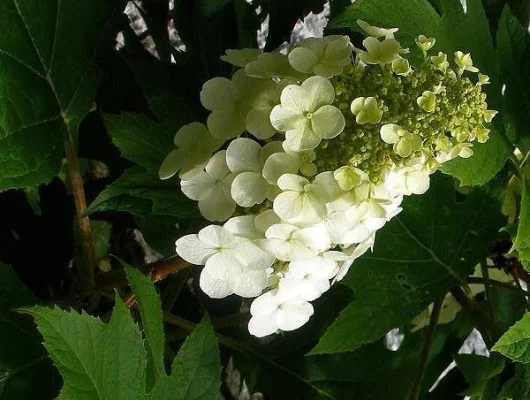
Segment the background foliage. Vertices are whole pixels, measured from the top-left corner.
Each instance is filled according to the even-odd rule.
[[[258,340],[247,334],[248,305],[235,296],[215,302],[201,293],[197,284],[198,269],[189,269],[173,256],[175,238],[205,226],[195,204],[179,193],[177,181],[158,181],[157,169],[172,145],[173,136],[181,125],[206,118],[197,96],[203,83],[214,76],[230,76],[231,66],[218,58],[228,48],[257,47],[257,32],[268,17],[265,50],[273,50],[290,39],[294,24],[310,12],[322,12],[325,1],[237,0],[146,0],[137,3],[118,0],[0,0],[0,233],[0,399],[187,399],[250,398],[243,385],[269,399],[459,399],[465,393],[473,399],[530,399],[530,336],[526,284],[530,279],[530,203],[526,162],[530,149],[530,37],[528,33],[530,3],[524,0],[467,0],[465,10],[457,0],[332,0],[326,34],[347,34],[359,46],[358,17],[375,25],[399,27],[398,40],[412,48],[417,34],[435,35],[440,52],[471,51],[475,64],[492,78],[488,90],[488,107],[499,110],[489,142],[475,147],[473,158],[450,161],[433,179],[429,193],[405,199],[403,212],[380,232],[374,252],[359,259],[345,280],[316,302],[314,318],[300,330]],[[464,308],[451,323],[412,332],[412,319],[434,301],[435,307],[449,291]],[[485,284],[468,277],[488,257],[519,285],[486,283],[486,295],[470,296],[469,285]],[[476,327],[492,352],[490,357],[458,353],[464,340]],[[386,345],[385,334],[396,327],[404,338],[398,349]],[[123,13],[126,9],[142,16],[142,30]],[[454,360],[457,364],[439,380],[440,375]],[[523,159],[512,156],[517,147]]]

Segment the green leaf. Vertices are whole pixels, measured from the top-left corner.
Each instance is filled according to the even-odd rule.
[[[443,295],[453,286],[463,281],[465,276],[472,271],[477,262],[489,254],[490,245],[505,220],[499,211],[500,205],[481,190],[475,190],[463,201],[457,202],[453,179],[439,174],[432,177],[430,190],[422,196],[412,196],[405,199],[402,212],[385,226],[377,235],[373,254],[365,255],[355,262],[343,283],[354,289],[355,299],[342,312],[310,354],[334,353],[354,350],[363,344],[377,340],[390,330],[410,320],[429,305],[433,300]]]
[[[515,375],[511,378],[503,385],[502,389],[497,397],[497,400],[514,399],[530,400],[530,366],[524,365],[515,365]]]
[[[491,125],[491,130],[490,139],[484,144],[478,143],[474,143],[473,148],[473,155],[468,159],[457,158],[443,164],[441,170],[445,173],[458,178],[463,186],[478,186],[483,185],[491,180],[500,170],[504,165],[510,154],[509,148],[504,140],[501,136],[503,133]]]
[[[331,21],[331,28],[350,28],[356,30],[360,29],[357,25],[356,20],[361,19],[373,25],[385,27],[397,27],[399,30],[396,36],[406,45],[414,44],[414,40],[419,34],[430,35],[434,35],[437,33],[440,20],[439,16],[431,5],[427,0],[412,0],[400,2],[399,7],[394,0],[358,0],[351,5],[341,14]]]
[[[523,151],[530,151],[530,132],[528,128],[530,124],[530,78],[527,73],[521,73],[530,69],[530,35],[527,29],[520,25],[516,18],[512,15],[507,5],[502,13],[497,34],[497,55],[499,62],[502,82],[506,85],[503,99],[502,114],[506,129],[510,136],[516,138]]]
[[[148,382],[147,387],[148,391],[152,388],[152,383],[161,377],[166,375],[164,364],[164,351],[165,341],[161,303],[159,296],[152,281],[137,269],[134,269],[122,262],[127,278],[136,297],[142,320],[143,329],[146,339],[148,354]]]
[[[191,112],[183,100],[166,94],[155,97],[150,97],[149,102],[154,118],[143,114],[125,112],[121,114],[102,113],[103,118],[107,131],[113,142],[120,150],[123,157],[141,166],[148,171],[156,173],[167,154],[174,148],[173,137],[181,126],[190,122]]]
[[[0,39],[0,189],[31,187],[47,182],[59,172],[65,139],[69,131],[75,137],[80,122],[92,106],[99,78],[93,61],[101,44],[106,37],[106,31],[118,2],[99,0],[86,0],[59,2],[55,1],[19,0],[3,0],[0,9],[0,23],[3,32]]]
[[[479,399],[488,391],[491,384],[492,379],[497,377],[504,370],[505,362],[503,358],[495,355],[490,357],[486,357],[474,354],[458,354],[455,358],[458,367],[463,374],[470,388],[466,391],[467,395]]]
[[[90,205],[88,212],[92,213],[100,211],[125,211],[141,217],[154,216],[161,216],[181,218],[189,218],[199,216],[196,204],[183,195],[175,181],[171,180],[161,181],[154,173],[146,171],[139,167],[133,167],[126,170],[121,177],[107,187]]]
[[[217,400],[219,396],[220,379],[221,369],[217,340],[209,317],[206,315],[183,344],[172,365],[172,372],[170,377],[164,377],[158,381],[150,395],[150,399],[157,400],[161,399],[182,400]]]
[[[110,241],[112,230],[112,224],[106,221],[100,221],[95,220],[91,221],[93,236],[94,246],[97,257],[107,257],[110,245]]]
[[[175,390],[174,399],[191,400],[199,399],[204,400],[216,400],[219,394],[221,367],[219,357],[219,350],[216,337],[209,316],[205,315],[202,320],[184,343],[172,364],[171,378],[175,380],[176,385]]]
[[[33,306],[38,302],[19,280],[15,272],[9,267],[0,262],[0,285],[2,292],[0,299],[0,338],[2,350],[0,354],[0,396],[2,400],[37,399],[47,400],[54,398],[58,377],[41,343],[42,339],[34,325],[28,317],[15,313],[14,309],[25,306]]]
[[[526,313],[524,317],[508,330],[498,341],[493,347],[492,351],[498,352],[511,359],[516,362],[527,364],[530,363],[530,313]]]
[[[517,233],[514,243],[515,248],[518,252],[519,258],[525,267],[526,269],[530,263],[530,190],[528,182],[525,179],[522,184],[522,194]]]
[[[141,333],[120,298],[116,294],[116,305],[110,322],[106,325],[99,320],[84,313],[80,314],[74,311],[67,312],[57,308],[36,307],[24,310],[35,317],[38,328],[44,339],[44,345],[63,377],[64,384],[58,399],[63,400],[125,400],[144,399],[146,390],[146,356]]]

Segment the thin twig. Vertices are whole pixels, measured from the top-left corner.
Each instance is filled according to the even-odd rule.
[[[497,339],[503,332],[501,327],[479,306],[475,299],[466,295],[460,286],[458,286],[451,289],[451,293],[455,299],[459,304],[472,318],[476,322],[478,330],[480,331],[484,340],[488,346],[493,345],[493,339]]]
[[[529,297],[530,295],[527,291],[523,290],[522,291],[518,288],[517,287],[510,284],[510,283],[498,281],[497,280],[487,279],[479,277],[469,277],[468,279],[468,283],[472,284],[476,284],[485,285],[490,284],[491,286],[495,286],[509,290],[517,292],[525,296]]]
[[[418,371],[410,398],[412,400],[417,400],[420,398],[422,383],[428,364],[429,357],[434,340],[437,326],[445,295],[435,301],[433,307],[428,328],[426,332],[425,341],[420,356]]]
[[[517,274],[512,269],[511,274],[518,289],[522,292],[524,292],[524,289],[523,289]],[[530,311],[530,307],[528,298],[525,297],[524,299],[525,307],[527,311]]]
[[[81,286],[80,288],[82,295],[92,291],[95,285],[94,274],[94,270],[97,264],[97,260],[93,242],[92,231],[90,220],[87,214],[87,206],[84,189],[82,176],[78,158],[74,145],[74,141],[70,132],[65,146],[65,150],[67,161],[68,173],[76,210],[76,219],[79,232],[81,255],[81,259],[78,266]]]
[[[177,256],[173,256],[175,257],[166,258],[159,260],[148,265],[151,270],[149,274],[152,281],[156,283],[164,279],[171,274],[183,269],[191,267],[193,265],[188,262]],[[124,302],[127,308],[129,308],[133,306],[136,300],[134,293],[130,293],[126,298]]]
[[[495,320],[493,302],[491,287],[487,262],[483,259],[480,263],[480,264],[482,275],[485,279],[484,287],[489,309],[489,311],[493,319]]]

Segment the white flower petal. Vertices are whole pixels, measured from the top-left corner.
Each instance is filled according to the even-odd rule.
[[[290,51],[288,56],[289,62],[294,69],[298,71],[306,73],[310,73],[314,67],[318,62],[318,58],[311,50],[304,47],[296,47]]]
[[[222,150],[214,154],[211,158],[207,164],[205,168],[206,172],[212,177],[220,181],[225,179],[230,173],[226,160],[226,151]]]
[[[231,142],[226,151],[226,163],[232,172],[237,173],[248,171],[261,173],[260,153],[261,147],[256,141],[246,138],[238,138]]]
[[[271,138],[277,132],[271,123],[270,117],[271,109],[252,109],[247,113],[246,118],[246,127],[247,131],[257,138],[263,140]]]
[[[176,174],[182,167],[183,163],[183,159],[182,154],[180,150],[172,150],[166,157],[162,163],[160,167],[158,172],[159,178],[164,180],[170,178]]]
[[[212,190],[208,195],[200,199],[198,205],[200,211],[204,218],[210,221],[217,221],[221,222],[226,220],[234,213],[236,205],[234,201],[226,196],[220,191]]]
[[[212,298],[223,298],[233,293],[233,291],[237,277],[243,269],[237,260],[221,252],[212,256],[207,260],[205,268],[201,272],[199,284],[204,293],[205,293]]]
[[[303,301],[294,301],[292,302],[284,303],[282,306],[281,312],[277,312],[275,315],[276,324],[280,330],[287,331],[295,330],[306,324],[314,311],[313,307],[310,303]]]
[[[268,316],[262,316],[252,317],[249,322],[248,327],[249,333],[254,336],[259,337],[264,337],[275,333],[278,329],[276,325],[274,320]]]
[[[345,119],[341,111],[336,106],[326,105],[321,107],[312,114],[311,122],[312,130],[318,135],[325,139],[330,139],[336,137],[344,130],[345,124]]]
[[[272,184],[276,185],[280,177],[285,174],[295,174],[298,172],[300,165],[300,159],[295,155],[284,153],[276,153],[268,157],[264,165],[263,170],[263,175],[268,182]]]
[[[222,226],[232,234],[232,235],[242,237],[250,240],[263,238],[265,233],[257,228],[254,221],[256,217],[253,215],[244,215],[231,218]]]
[[[210,111],[217,110],[221,110],[232,107],[239,97],[237,90],[234,85],[229,79],[222,77],[216,77],[206,82],[203,86],[200,95],[200,99],[203,106]]]
[[[253,172],[244,172],[237,175],[233,181],[231,187],[231,196],[238,205],[242,207],[252,207],[253,205],[262,203],[267,197],[268,184],[261,174]]]
[[[246,298],[250,298],[255,297],[260,295],[267,284],[267,273],[263,270],[253,270],[251,271],[244,271],[241,275],[237,277],[236,283],[234,289],[234,293],[242,297]]]
[[[210,176],[206,172],[202,171],[189,180],[182,180],[180,183],[182,192],[189,198],[193,200],[199,200],[209,193],[211,189],[215,186],[215,179]]]
[[[178,239],[175,244],[177,254],[185,260],[193,264],[198,265],[204,265],[209,257],[216,253],[217,251],[200,240],[196,234],[184,236]]]
[[[244,113],[239,110],[232,108],[214,111],[207,117],[207,125],[209,130],[214,137],[223,140],[225,140],[236,137],[245,131],[246,127],[246,112]]]
[[[305,91],[309,93],[308,99],[306,100],[310,102],[309,108],[303,111],[308,111],[315,112],[319,108],[325,105],[330,105],[333,101],[335,96],[335,92],[333,86],[329,80],[323,77],[319,76],[314,76],[307,79],[303,82],[301,86]]]

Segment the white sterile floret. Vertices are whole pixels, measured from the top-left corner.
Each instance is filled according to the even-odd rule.
[[[277,289],[265,293],[253,301],[250,308],[250,312],[252,316],[248,326],[249,332],[256,337],[262,337],[270,335],[278,331],[290,331],[298,329],[307,322],[314,312],[313,306],[309,303],[287,292],[279,293]]]
[[[358,97],[351,102],[350,108],[351,112],[356,116],[356,122],[359,124],[364,124],[368,123],[372,124],[376,124],[380,122],[382,118],[383,112],[382,108],[378,107],[377,100],[373,97]]]
[[[329,237],[324,227],[320,226],[309,227],[300,229],[299,227],[288,224],[281,223],[270,226],[265,233],[266,239],[258,242],[262,248],[282,261],[290,261],[300,259],[309,259],[324,251],[328,250],[331,244]]]
[[[182,192],[189,198],[193,200],[197,200],[200,212],[208,221],[223,221],[229,218],[233,214],[236,205],[231,196],[231,187],[235,174],[231,172],[226,163],[226,151],[222,150],[215,154],[206,165],[205,170],[195,175],[188,180],[181,180],[181,186]]]
[[[398,31],[398,28],[382,28],[375,26],[373,26],[364,21],[360,19],[357,19],[357,24],[370,36],[377,38],[384,37],[389,38],[393,38],[395,33]]]
[[[396,74],[397,75],[404,76],[408,76],[412,71],[409,61],[401,57],[399,57],[392,61],[391,68],[392,66],[392,72]]]
[[[335,96],[333,85],[325,78],[318,76],[307,78],[301,85],[289,85],[282,90],[281,97],[281,104],[273,108],[270,117],[271,123],[275,129],[285,132],[287,145],[294,151],[308,150],[317,147],[323,139],[332,139],[341,133],[345,126],[345,118],[337,107],[331,105]]]
[[[286,55],[279,53],[263,53],[258,56],[258,58],[248,63],[245,68],[245,73],[250,77],[266,79],[299,79],[305,76],[299,72],[294,70],[290,64]]]
[[[319,174],[311,184],[306,178],[292,174],[284,174],[278,180],[277,184],[282,191],[274,200],[273,207],[276,214],[281,218],[292,223],[303,225],[309,225],[321,222],[326,213],[326,203],[333,200],[335,195],[334,190],[340,189],[336,183],[331,172]]]
[[[317,171],[317,167],[313,162],[316,158],[316,154],[314,150],[307,150],[299,152],[292,151],[284,141],[282,145],[284,152],[279,152],[271,155],[265,162],[263,170],[263,175],[269,183],[276,185],[280,176],[284,174],[295,174],[300,171],[304,176],[309,177],[316,175]]]
[[[364,241],[358,244],[350,246],[344,249],[343,248],[343,252],[348,255],[348,259],[342,263],[332,283],[334,283],[343,279],[353,264],[355,260],[362,256],[369,249],[373,248],[375,240],[375,235],[372,235]]]
[[[204,124],[198,122],[194,122],[180,128],[174,136],[174,143],[178,148],[168,154],[159,169],[159,177],[162,179],[167,179],[179,172],[180,179],[189,179],[202,171],[214,151],[220,147],[221,142],[210,134]]]
[[[420,136],[407,131],[398,125],[394,124],[386,124],[381,127],[380,132],[381,137],[384,142],[389,144],[393,144],[393,151],[401,157],[407,157],[411,154],[421,149],[422,145],[422,140]]]
[[[250,104],[251,109],[246,116],[246,127],[247,131],[257,138],[263,140],[271,138],[277,131],[272,125],[270,121],[270,114],[273,108],[280,103],[281,88],[277,83],[271,80],[266,83],[257,93]]]
[[[211,112],[207,120],[207,126],[213,136],[225,140],[236,137],[245,131],[246,127],[246,116],[250,108],[253,92],[256,84],[256,80],[245,75],[244,70],[239,70],[233,76],[231,80],[223,77],[216,77],[206,82],[203,86],[200,95],[200,99],[203,106]]]
[[[322,38],[308,38],[301,41],[289,52],[288,57],[291,66],[296,70],[305,73],[313,73],[328,78],[340,73],[345,65],[351,64],[351,55],[353,47],[348,36],[333,35]]]
[[[248,63],[257,59],[261,52],[259,49],[251,48],[245,48],[241,49],[227,49],[225,53],[227,54],[220,57],[222,60],[235,66],[244,68]]]
[[[472,72],[479,72],[478,68],[474,67],[472,59],[470,53],[463,54],[465,53],[461,52],[462,51],[458,51],[454,53],[455,57],[454,61],[459,68],[462,73],[465,70]]]
[[[312,301],[318,298],[330,288],[330,280],[336,275],[339,270],[340,263],[345,261],[349,258],[346,254],[336,251],[327,251],[313,258],[305,260],[290,261],[288,270],[280,280],[279,285],[279,291],[289,291],[306,301]]]
[[[424,110],[430,113],[434,112],[436,105],[436,94],[431,91],[424,91],[421,96],[417,98],[417,104]]]
[[[200,277],[200,287],[208,295],[213,298],[222,298],[234,293],[244,297],[254,297],[259,295],[267,284],[267,276],[266,269],[270,267],[274,261],[274,257],[262,250],[249,240],[232,235],[227,229],[213,224],[202,229],[197,235],[188,235],[176,240],[176,252],[185,260],[196,265],[205,265]]]
[[[273,197],[276,189],[271,185],[267,181],[262,175],[263,164],[269,155],[277,151],[281,151],[281,142],[273,142],[269,143],[262,148],[258,143],[251,139],[245,138],[238,138],[231,142],[226,151],[226,163],[231,172],[236,175],[231,185],[231,195],[234,201],[239,205],[243,207],[250,207],[256,204],[260,204],[268,197]]]
[[[343,241],[349,245],[364,242],[378,230],[383,227],[389,218],[388,214],[384,206],[380,202],[372,200],[367,200],[362,202],[358,205],[349,209],[347,212],[347,217],[354,222],[353,228],[345,233]]]
[[[360,60],[367,64],[377,64],[384,65],[392,62],[398,58],[400,54],[408,53],[408,49],[402,49],[400,43],[396,40],[392,38],[387,38],[382,41],[374,37],[367,37],[362,43],[366,50],[354,49],[357,53]]]
[[[389,172],[385,180],[385,186],[393,193],[398,193],[404,195],[419,194],[423,194],[429,189],[430,181],[430,174],[426,171],[422,171],[422,165],[418,165],[410,167],[397,168]]]
[[[429,37],[427,37],[423,35],[419,35],[416,40],[416,44],[424,54],[433,47],[436,42],[435,38]]]

